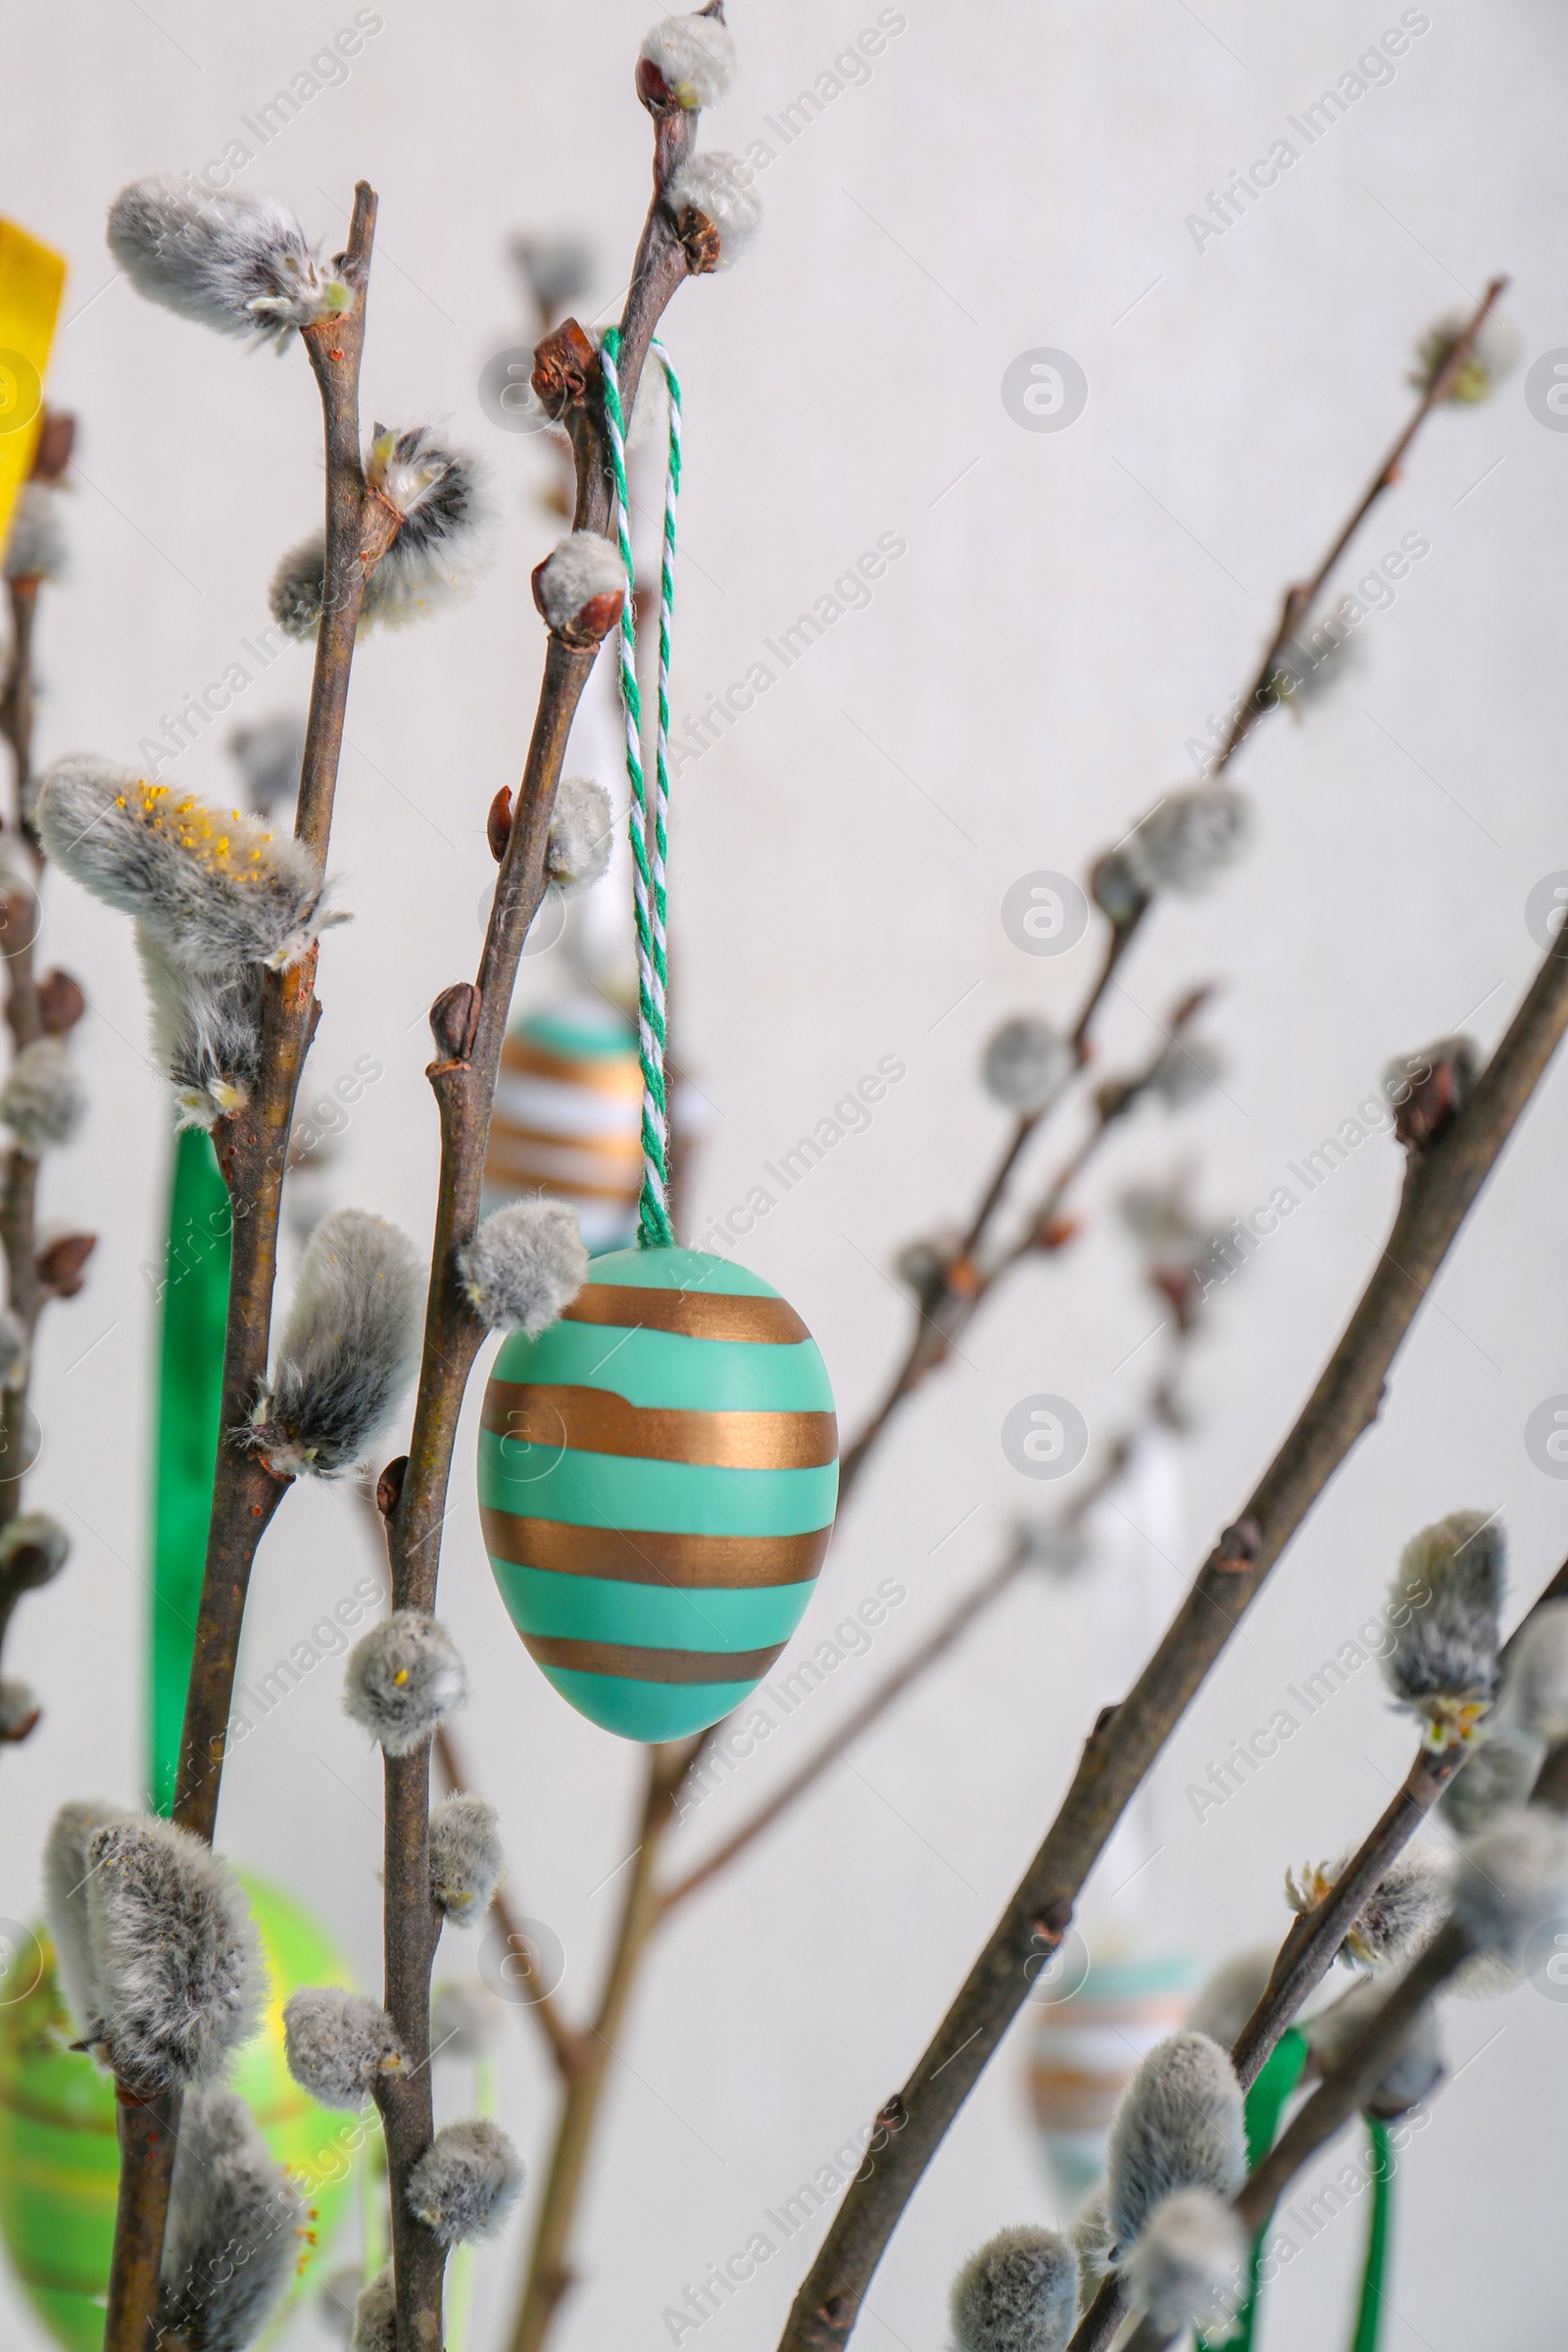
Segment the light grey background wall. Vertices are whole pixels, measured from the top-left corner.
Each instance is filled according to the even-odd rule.
[[[902,1421],[845,1522],[808,1637],[894,1574],[909,1601],[691,1826],[686,1852],[737,1822],[988,1559],[1028,1491],[999,1449],[1003,1414],[1033,1390],[1068,1394],[1102,1436],[1136,1396],[1152,1314],[1099,1210],[1117,1184],[1190,1156],[1205,1206],[1249,1208],[1362,1097],[1386,1058],[1462,1024],[1494,1041],[1532,969],[1526,895],[1567,860],[1558,774],[1568,443],[1528,412],[1523,367],[1568,340],[1561,121],[1568,30],[1544,0],[1433,0],[1396,70],[1308,148],[1285,126],[1402,18],[1395,0],[1265,10],[1227,0],[1039,7],[906,0],[884,53],[786,147],[764,127],[878,16],[872,0],[734,6],[743,74],[710,140],[769,139],[766,236],[743,270],[685,290],[667,323],[688,395],[676,713],[697,710],[884,532],[908,553],[679,783],[671,881],[687,1051],[713,1112],[697,1204],[718,1214],[883,1054],[908,1076],[744,1245],[817,1332],[852,1427],[902,1342],[905,1310],[884,1270],[895,1244],[964,1207],[1003,1129],[974,1081],[978,1044],[1006,1011],[1070,1007],[1091,956],[1021,956],[998,913],[1017,875],[1083,863],[1192,764],[1183,748],[1249,674],[1286,580],[1312,563],[1403,415],[1413,338],[1504,268],[1524,365],[1491,406],[1438,417],[1359,545],[1345,585],[1413,530],[1432,552],[1359,631],[1356,670],[1307,724],[1272,718],[1238,765],[1258,812],[1255,852],[1212,899],[1164,910],[1131,958],[1103,1027],[1105,1066],[1144,1051],[1182,987],[1214,978],[1230,1074],[1178,1135],[1151,1119],[1117,1145],[1078,1250],[1020,1278]],[[902,2080],[1040,1835],[1097,1708],[1118,1690],[1312,1382],[1387,1223],[1399,1175],[1393,1146],[1369,1143],[1283,1227],[1222,1302],[1196,1368],[1200,1423],[1180,1464],[1152,1462],[1077,1589],[1021,1588],[858,1756],[667,1936],[644,1984],[615,2069],[563,2345],[656,2352],[684,2282],[734,2250]],[[487,802],[519,768],[543,650],[526,575],[549,543],[539,446],[486,421],[475,389],[486,358],[520,334],[505,241],[514,228],[585,230],[612,299],[645,204],[649,143],[629,76],[646,11],[379,0],[380,30],[241,173],[336,241],[358,173],[382,194],[365,390],[368,415],[447,417],[490,462],[503,516],[496,566],[463,612],[361,652],[333,858],[358,920],[327,943],[313,1086],[371,1054],[386,1070],[355,1111],[333,1178],[337,1194],[427,1231],[436,1159],[423,1008],[476,956]],[[220,10],[188,0],[61,0],[6,24],[5,209],[71,255],[50,394],[81,415],[73,579],[44,621],[42,745],[126,758],[264,619],[267,575],[319,500],[318,401],[300,355],[251,357],[139,303],[112,276],[100,223],[117,187],[149,169],[200,169],[355,16],[348,0]],[[1283,1931],[1283,1868],[1355,1840],[1405,1767],[1410,1739],[1365,1672],[1248,1789],[1200,1824],[1182,1790],[1366,1616],[1413,1528],[1461,1503],[1506,1509],[1523,1598],[1564,1552],[1564,1491],[1526,1458],[1526,1415],[1561,1388],[1568,1092],[1556,1071],[1445,1272],[1369,1435],[1224,1656],[1083,1916],[1093,1938],[1213,1956]],[[65,1794],[138,1790],[152,1309],[168,1132],[125,925],[52,882],[45,941],[86,983],[87,1133],[48,1170],[50,1214],[103,1235],[86,1294],[49,1318],[40,1357],[38,1499],[71,1515],[78,1547],[65,1582],[20,1614],[7,1658],[48,1700],[42,1729],[0,1768],[0,1912],[27,1915],[46,1815]],[[1407,2154],[1386,2342],[1396,2351],[1559,2340],[1565,2011],[1528,1991],[1451,2014],[1454,2079]],[[465,1743],[504,1817],[518,1902],[563,1938],[568,2000],[592,1984],[630,1838],[632,1759],[554,1700],[505,1625],[464,1478],[447,1530],[443,1605],[474,1672]],[[321,1668],[245,1744],[225,1784],[222,1843],[310,1901],[375,1982],[379,1775]],[[968,2246],[1005,2221],[1054,2212],[1023,2107],[1020,2029],[960,2120],[879,2275],[862,2331],[871,2351],[943,2342],[945,2282]],[[368,1542],[348,1495],[301,1490],[278,1518],[258,1572],[246,1663],[263,1672],[368,1570]],[[1302,2254],[1268,2312],[1270,2352],[1343,2340],[1363,2222],[1348,2216]],[[1000,397],[1008,363],[1042,345],[1069,351],[1088,374],[1088,410],[1063,433],[1022,431]],[[701,2331],[705,2352],[770,2343],[804,2265],[805,2233]],[[1185,219],[1282,135],[1303,152],[1253,209],[1199,250]],[[522,2031],[503,2043],[503,2113],[538,2164],[554,2093]],[[497,2345],[526,2229],[477,2263],[475,2346]],[[307,657],[288,653],[243,698],[245,715],[303,703]],[[231,779],[212,742],[170,772],[221,798]],[[40,2340],[0,2281],[7,2341]]]

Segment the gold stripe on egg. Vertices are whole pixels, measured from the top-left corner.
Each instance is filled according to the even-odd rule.
[[[580,1086],[593,1091],[640,1101],[642,1090],[641,1070],[634,1053],[602,1057],[585,1055],[580,1058],[555,1054],[520,1036],[508,1036],[503,1045],[501,1069],[522,1075],[551,1079],[565,1086]]]
[[[692,1465],[758,1470],[820,1467],[837,1460],[837,1418],[831,1411],[724,1411],[636,1406],[615,1392],[583,1386],[509,1382],[493,1377],[484,1396],[483,1427],[515,1443]]]
[[[659,1330],[702,1339],[771,1344],[798,1344],[810,1338],[807,1326],[783,1298],[688,1290],[659,1290],[635,1286],[589,1282],[564,1311],[561,1319],[622,1328]]]
[[[720,1536],[584,1526],[510,1513],[481,1504],[483,1539],[490,1557],[532,1569],[672,1588],[726,1590],[756,1589],[814,1581],[825,1557],[832,1526],[791,1536]]]
[[[586,1673],[665,1684],[755,1683],[767,1671],[787,1645],[782,1642],[765,1648],[741,1651],[700,1651],[632,1645],[557,1637],[522,1636],[526,1647],[539,1665]]]

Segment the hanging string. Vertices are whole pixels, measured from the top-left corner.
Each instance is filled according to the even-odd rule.
[[[625,463],[625,425],[618,378],[619,331],[607,329],[600,350],[614,488],[616,532],[627,582],[619,632],[619,677],[624,713],[638,964],[639,1051],[643,1082],[642,1142],[644,1172],[639,1208],[638,1242],[641,1247],[671,1247],[676,1241],[668,1210],[668,1108],[665,1084],[666,890],[670,625],[674,589],[675,507],[681,471],[681,414],[679,382],[666,351],[655,340],[649,349],[662,368],[668,393],[668,438],[661,573],[655,781],[651,828],[642,755],[642,710],[636,668],[632,557]]]

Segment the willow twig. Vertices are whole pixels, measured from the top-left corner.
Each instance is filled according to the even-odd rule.
[[[424,1334],[410,1453],[382,1480],[394,1609],[433,1610],[452,1457],[466,1387],[485,1332],[458,1278],[458,1253],[477,1229],[486,1142],[501,1053],[521,949],[546,888],[549,828],[570,725],[599,649],[551,634],[531,741],[511,819],[475,981],[447,988],[430,1010],[439,1056],[427,1069],[440,1120],[441,1157]],[[434,2132],[429,2072],[429,1983],[436,1938],[428,1929],[429,1743],[386,1763],[385,2005],[412,2063],[380,2093],[394,2220],[394,2264],[399,2352],[439,2352],[444,2248],[408,2210],[405,2183]],[[655,116],[655,184],[620,320],[619,388],[630,415],[652,333],[691,266],[661,193],[696,139],[696,116],[677,108]],[[612,500],[597,358],[575,321],[568,319],[538,348],[534,388],[570,435],[578,476],[573,529],[608,535]],[[526,2294],[518,2330],[546,2325],[556,2297],[542,2284]],[[590,2118],[598,2096],[590,2060],[567,2090]],[[562,2159],[567,2203],[575,2194],[575,2178]]]
[[[1376,1419],[1388,1372],[1449,1248],[1568,1025],[1568,949],[1553,942],[1508,1030],[1465,1105],[1424,1150],[1411,1155],[1391,1236],[1323,1375],[1275,1459],[1198,1574],[1188,1597],[1127,1699],[1096,1722],[1063,1806],[954,2003],[900,2095],[902,2123],[868,2172],[852,2184],[794,2306],[781,2342],[791,2352],[833,2352],[851,2333],[870,2278],[911,2194],[1029,1989],[1030,1972],[1066,1933],[1079,1892],[1117,1822],[1268,1573],[1357,1439]]]
[[[1018,1118],[982,1192],[963,1238],[931,1294],[918,1300],[918,1317],[900,1364],[840,1465],[840,1505],[847,1498],[867,1459],[903,1402],[946,1357],[979,1302],[972,1289],[973,1258],[1032,1136],[1050,1118],[1068,1090],[1070,1075],[1041,1110]],[[1486,296],[1346,520],[1311,579],[1286,589],[1279,625],[1208,772],[1216,775],[1226,767],[1260,717],[1278,702],[1273,684],[1282,651],[1303,627],[1329,576],[1378,498],[1398,478],[1398,467],[1428,416],[1446,399],[1492,308],[1508,281],[1500,276],[1489,286]],[[1069,1037],[1081,1066],[1088,1058],[1091,1030],[1116,970],[1150,909],[1146,900],[1125,919],[1110,926],[1104,952]]]
[[[1231,2057],[1244,2091],[1251,2086],[1280,2037],[1332,1966],[1352,1925],[1392,1865],[1475,1750],[1457,1742],[1439,1752],[1419,1749],[1404,1782],[1362,1843],[1314,1908],[1294,1922],[1276,1957],[1265,1989],[1232,2044]],[[1104,2352],[1129,2305],[1121,2274],[1109,2274],[1074,2332],[1065,2352]],[[1538,1611],[1568,1593],[1568,1564],[1562,1564],[1501,1650],[1503,1664]]]

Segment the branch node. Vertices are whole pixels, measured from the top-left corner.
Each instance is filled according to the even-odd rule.
[[[1255,1517],[1246,1516],[1224,1530],[1211,1557],[1213,1565],[1222,1572],[1245,1575],[1258,1558],[1262,1544],[1262,1530]]]
[[[433,1037],[443,1059],[449,1062],[466,1063],[471,1054],[482,1006],[482,992],[470,982],[459,982],[444,990],[432,1004],[428,1018]]]

